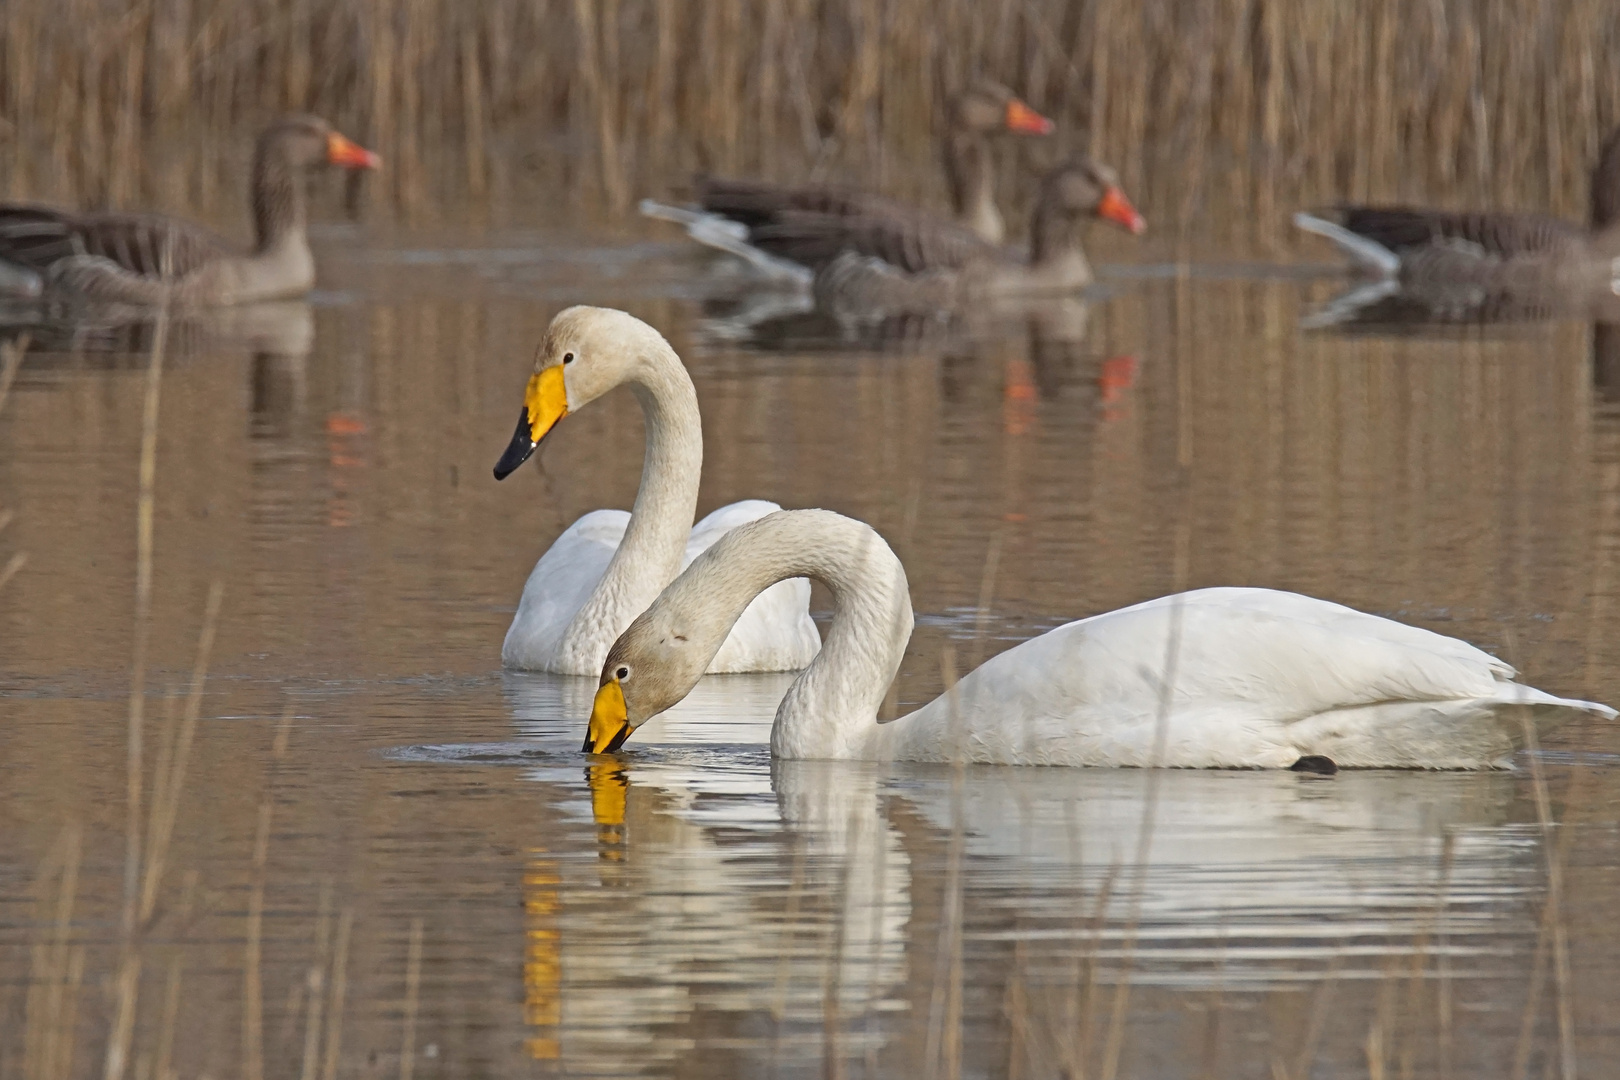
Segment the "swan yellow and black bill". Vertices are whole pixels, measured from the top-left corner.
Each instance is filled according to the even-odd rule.
[[[595,697],[586,737],[582,749],[586,753],[609,753],[617,751],[631,733],[624,696],[618,680],[612,679],[600,687]]]
[[[495,478],[502,481],[530,457],[541,441],[557,422],[568,414],[563,368],[553,365],[535,374],[527,385],[523,406],[515,433],[494,469]]]

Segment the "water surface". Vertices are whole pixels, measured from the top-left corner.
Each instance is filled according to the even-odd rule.
[[[734,277],[653,226],[629,236],[376,234],[346,226],[317,232],[323,286],[310,300],[173,326],[160,380],[146,761],[158,758],[187,685],[209,586],[224,586],[218,631],[143,965],[134,1052],[157,1069],[168,1030],[179,1075],[244,1075],[262,1044],[264,1073],[397,1074],[404,1047],[420,1076],[1367,1076],[1509,1076],[1557,1067],[1562,1001],[1582,1076],[1620,1065],[1614,1024],[1620,744],[1609,724],[1575,721],[1512,774],[1163,772],[772,763],[764,743],[784,677],[717,677],[612,762],[578,754],[590,681],[500,672],[499,645],[525,575],[551,539],[583,511],[632,501],[643,447],[639,412],[621,392],[566,420],[533,462],[502,485],[492,480],[542,328],[568,302],[621,305],[665,330],[696,381],[707,437],[699,514],[740,497],[831,508],[872,522],[906,561],[919,622],[897,687],[902,709],[938,693],[944,663],[962,669],[1049,626],[1183,588],[1232,583],[1295,589],[1466,638],[1509,658],[1544,690],[1620,702],[1615,557],[1620,538],[1620,428],[1593,327],[1571,320],[1412,334],[1305,332],[1299,320],[1342,286],[1303,269],[1232,262],[1177,268],[1149,244],[1090,297],[991,317],[829,327],[784,295],[739,297]],[[0,422],[0,563],[27,553],[0,600],[0,1075],[22,1074],[54,1029],[77,1048],[64,1073],[97,1074],[112,1021],[124,876],[126,723],[136,622],[138,466],[151,325],[37,328]],[[66,864],[77,865],[67,948],[51,951]],[[1543,832],[1532,777],[1545,772],[1555,827]],[[1559,906],[1549,906],[1548,860],[1561,867]]]

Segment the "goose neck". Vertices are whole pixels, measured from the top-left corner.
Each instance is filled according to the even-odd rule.
[[[252,168],[250,199],[255,232],[255,251],[262,253],[270,250],[289,237],[302,237],[307,223],[304,194],[294,169],[276,144],[271,142],[261,145],[256,151]]]
[[[957,130],[950,133],[945,144],[946,171],[955,217],[988,243],[999,244],[1005,239],[1005,226],[995,199],[993,161],[989,144],[984,137],[974,132]]]
[[[1620,224],[1620,129],[1616,129],[1604,143],[1592,176],[1590,193],[1591,209],[1591,226],[1594,231],[1601,231]]]
[[[1030,264],[1032,268],[1063,279],[1067,284],[1084,285],[1092,280],[1091,270],[1080,240],[1081,224],[1075,217],[1054,205],[1052,199],[1044,195],[1036,207],[1031,221]]]

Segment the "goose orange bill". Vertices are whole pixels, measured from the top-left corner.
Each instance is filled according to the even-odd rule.
[[[1015,97],[1007,102],[1004,121],[1005,127],[1010,131],[1022,134],[1039,135],[1048,135],[1055,129],[1054,122],[1040,114],[1023,101]]]
[[[380,156],[360,146],[337,132],[331,132],[328,137],[328,160],[331,165],[354,169],[376,169],[381,167],[382,163]]]
[[[554,365],[533,375],[527,386],[518,424],[511,441],[494,468],[494,477],[501,481],[529,458],[545,436],[568,412],[563,367]]]
[[[1099,217],[1116,223],[1134,234],[1141,234],[1147,226],[1144,220],[1118,186],[1112,186],[1105,191],[1096,211]]]
[[[617,679],[612,679],[600,687],[595,697],[586,737],[581,750],[586,753],[611,753],[618,750],[631,733],[623,691]]]

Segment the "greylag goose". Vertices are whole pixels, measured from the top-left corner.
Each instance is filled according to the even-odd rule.
[[[1544,214],[1521,212],[1459,212],[1384,206],[1342,205],[1324,212],[1295,214],[1296,227],[1336,242],[1359,266],[1401,282],[1444,283],[1494,290],[1564,292],[1572,289],[1611,288],[1620,276],[1620,133],[1619,129],[1604,143],[1591,183],[1590,228]]]
[[[701,176],[694,181],[700,210],[672,207],[648,199],[641,204],[643,214],[683,225],[697,241],[740,256],[767,270],[793,276],[807,276],[793,267],[783,267],[747,244],[753,230],[777,223],[784,214],[807,212],[839,217],[906,216],[926,214],[911,204],[850,187],[822,184],[796,185]],[[989,244],[1000,244],[1006,230],[994,194],[994,163],[990,139],[997,134],[1048,136],[1056,126],[1001,84],[983,79],[953,98],[947,112],[947,129],[942,145],[945,174],[953,205],[952,223]],[[942,217],[927,213],[929,220],[944,222]]]
[[[0,265],[28,286],[19,291],[62,293],[90,300],[144,304],[224,305],[302,295],[314,285],[314,264],[307,240],[302,172],[315,166],[332,165],[350,169],[373,169],[381,160],[313,116],[294,115],[277,121],[259,136],[252,164],[251,203],[256,243],[246,252],[198,224],[160,215],[128,213],[81,213],[28,204],[0,204]]]
[[[777,224],[756,231],[755,242],[768,252],[818,267],[814,285],[817,306],[830,312],[871,314],[952,308],[969,299],[1058,294],[1083,288],[1094,279],[1081,243],[1082,230],[1091,220],[1102,219],[1139,235],[1147,223],[1122,192],[1113,169],[1082,156],[1056,168],[1043,180],[1032,219],[1028,252],[987,243],[967,231],[916,215],[891,215],[850,218],[802,212],[784,216]]]

